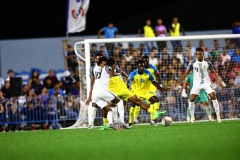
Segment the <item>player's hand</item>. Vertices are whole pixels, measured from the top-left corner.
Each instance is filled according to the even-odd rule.
[[[88,98],[86,102],[86,105],[89,105],[91,101],[91,98]]]
[[[187,98],[188,97],[186,93],[186,90],[184,89],[183,88],[181,96],[185,98]]]
[[[218,80],[217,82],[220,87],[223,88],[223,84],[221,80]]]

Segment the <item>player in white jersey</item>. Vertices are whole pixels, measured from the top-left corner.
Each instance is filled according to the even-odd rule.
[[[219,108],[219,104],[217,100],[215,92],[212,87],[211,85],[211,81],[209,75],[209,71],[213,74],[216,81],[219,86],[222,87],[222,83],[219,79],[213,67],[212,63],[208,59],[204,59],[204,52],[202,48],[197,48],[196,51],[196,59],[193,60],[188,64],[187,69],[182,76],[182,77],[179,78],[178,83],[179,84],[183,83],[182,82],[191,71],[193,71],[194,75],[193,86],[190,95],[189,102],[190,112],[191,116],[190,123],[193,123],[195,119],[194,116],[194,102],[196,98],[199,94],[202,89],[209,95],[211,99],[216,113],[218,123],[222,121],[221,120]]]
[[[93,103],[95,103],[102,109],[106,112],[107,112],[107,119],[110,127],[114,129],[119,129],[119,128],[113,125],[112,112],[112,111],[111,107],[115,107],[116,105],[120,100],[120,99],[111,92],[108,89],[108,85],[110,77],[110,76],[108,73],[109,68],[106,66],[107,58],[105,57],[100,57],[98,62],[97,63],[93,69],[92,67],[92,73],[93,78],[91,78],[91,86],[90,91],[87,102],[85,103],[89,103],[92,100]]]

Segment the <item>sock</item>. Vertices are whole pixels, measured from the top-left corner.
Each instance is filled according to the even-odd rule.
[[[209,119],[211,119],[211,110],[209,106],[210,105],[206,106],[205,107],[206,111]]]
[[[93,125],[94,120],[96,116],[96,114],[97,108],[93,107],[90,108],[89,121],[89,125]]]
[[[105,126],[109,123],[108,122],[107,118],[103,118],[103,126]]]
[[[126,123],[124,121],[124,105],[123,100],[120,100],[120,102],[118,102],[117,107],[120,119],[121,124],[122,123]]]
[[[150,113],[150,119],[153,120],[155,119],[154,114],[155,113]],[[150,104],[150,108],[152,108],[156,111],[154,108],[154,104]]]
[[[117,107],[112,107],[112,112],[113,118],[113,122],[116,123],[118,122],[118,118]]]
[[[194,102],[190,102],[189,100],[189,105],[191,118],[194,118],[194,109],[195,107]]]
[[[112,111],[108,111],[107,116],[108,124],[113,124],[113,112]]]
[[[217,118],[217,119],[221,119],[220,114],[219,108],[219,104],[217,100],[217,99],[213,100],[212,99],[213,106],[215,110]]]
[[[151,113],[154,114],[155,114],[156,111],[153,109],[154,108],[150,106],[147,111],[151,114]]]
[[[140,106],[135,106],[134,117],[134,119],[137,119],[140,111]]]
[[[135,109],[136,108],[131,106],[129,112],[129,123],[133,123],[134,113]]]
[[[188,107],[187,110],[187,121],[190,121],[190,107]]]

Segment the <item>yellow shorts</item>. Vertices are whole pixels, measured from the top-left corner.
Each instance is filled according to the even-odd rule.
[[[125,88],[123,88],[119,90],[111,90],[112,92],[125,101],[128,101],[129,98],[137,94],[135,94],[135,93],[124,87]]]
[[[157,89],[152,83],[150,86],[150,90],[149,88],[150,92],[151,92],[156,95],[157,91],[156,93]]]
[[[149,92],[141,93],[136,93],[137,97],[138,97],[142,100],[144,100],[148,102],[148,101],[152,96],[156,96],[154,95],[156,94],[151,91],[147,91]]]

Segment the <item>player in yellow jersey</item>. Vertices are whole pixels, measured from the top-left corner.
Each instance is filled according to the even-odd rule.
[[[157,118],[162,115],[166,113],[166,111],[161,112],[155,110],[148,105],[141,101],[141,99],[137,97],[135,93],[134,93],[128,89],[126,84],[124,83],[122,79],[119,75],[125,73],[120,70],[117,72],[115,72],[116,67],[114,59],[109,59],[107,63],[107,65],[111,67],[111,69],[109,72],[109,73],[111,76],[108,89],[122,99],[126,101],[129,101],[137,105],[146,110],[151,114],[153,114],[155,118]],[[156,87],[160,90],[165,90],[154,81],[152,83],[156,85]],[[139,63],[143,61],[141,61],[137,64],[142,65],[145,63]],[[142,70],[145,68],[142,66],[140,70]],[[153,77],[151,77],[151,80],[153,80]],[[151,74],[150,71],[149,74]],[[126,76],[127,78],[129,77],[127,76]]]
[[[129,76],[130,78],[130,83],[131,89],[140,99],[151,103],[149,104],[153,104],[160,101],[157,99],[156,93],[151,90],[152,85],[153,85],[161,92],[169,89],[166,89],[159,85],[155,80],[153,76],[150,71],[145,68],[145,63],[143,60],[139,60],[137,63],[138,68],[132,72],[131,72]],[[133,122],[134,112],[134,107],[132,107],[130,108],[129,119],[129,125],[131,126]],[[154,109],[154,105],[152,105],[149,107],[156,111],[159,110],[159,106]],[[155,120],[157,118],[153,116],[152,118]]]
[[[143,56],[142,59],[143,60],[145,65],[144,67],[153,75],[154,79],[154,81],[158,82],[161,87],[161,77],[159,72],[157,68],[151,64],[149,64],[149,57],[147,56]],[[138,106],[131,106],[130,110],[134,112],[134,117],[133,121],[136,123],[138,123],[138,118],[137,120],[140,111],[140,107]],[[155,110],[158,110],[160,105],[160,103],[158,99],[151,99],[151,101],[148,101],[149,105]],[[150,92],[155,94],[156,96],[157,92],[157,89],[151,82],[150,87]],[[150,115],[151,123],[153,126],[157,126],[157,122],[153,115],[151,113]]]

